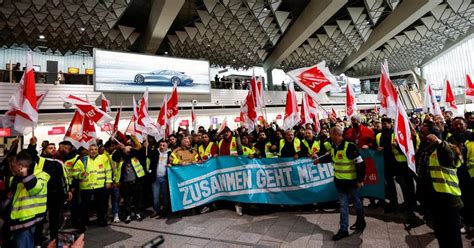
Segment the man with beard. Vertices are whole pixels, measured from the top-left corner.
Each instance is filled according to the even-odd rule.
[[[295,137],[294,132],[293,130],[288,130],[286,131],[285,132],[285,137],[284,139],[280,139],[279,146],[279,151],[280,157],[284,158],[285,157],[292,157],[295,159],[297,159],[308,152],[305,146],[304,145],[302,146],[299,138]]]
[[[357,115],[355,115],[351,117],[352,128],[347,129],[344,134],[344,139],[357,145],[358,148],[367,149],[369,148],[373,148],[375,144],[375,136],[373,131],[369,128],[363,125],[362,126],[362,121],[361,116]]]
[[[462,193],[461,198],[465,206],[461,210],[461,217],[462,215],[466,231],[474,226],[474,181],[472,180],[474,176],[474,170],[470,169],[474,163],[474,140],[471,131],[466,130],[466,123],[463,117],[455,117],[452,121],[452,126],[451,130],[452,136],[447,141],[451,144],[456,145],[460,149],[464,162],[462,166],[458,168],[457,173],[460,188]]]
[[[219,155],[222,156],[238,156],[238,154],[242,154],[240,142],[240,138],[233,136],[233,134],[230,128],[226,127],[223,132],[223,139],[218,143],[219,151]],[[238,133],[235,134],[238,135]]]
[[[194,133],[192,136],[192,147],[197,151],[199,146],[202,144],[202,133],[198,132],[199,133]]]
[[[36,149],[37,139],[34,135],[30,140],[30,143],[28,147],[28,151],[36,165],[34,168],[34,172],[42,171],[48,174],[50,178],[47,184],[47,210],[48,214],[50,239],[56,239],[63,220],[63,208],[66,198],[68,201],[72,199],[72,193],[68,191],[68,177],[66,169],[62,162],[54,158],[56,157],[56,148],[54,143],[49,143],[44,147],[40,157],[38,157]],[[43,221],[36,224],[35,241],[36,245],[41,245],[43,240],[43,228],[44,224]]]
[[[384,157],[385,171],[386,189],[387,197],[389,200],[389,205],[385,208],[385,212],[389,213],[397,211],[398,207],[398,201],[394,177],[395,177],[402,190],[406,214],[408,222],[414,224],[417,220],[416,216],[413,211],[416,204],[415,195],[414,179],[412,173],[408,167],[406,157],[402,152],[395,140],[395,136],[393,130],[392,119],[388,118],[382,118],[382,132],[376,135],[376,141],[379,151],[383,151]]]
[[[202,142],[198,148],[199,155],[202,160],[205,161],[213,157],[216,157],[218,154],[218,147],[214,142],[210,140],[209,134],[205,132],[202,132]]]
[[[467,112],[463,115],[465,116],[465,120],[467,121],[467,129],[471,131],[472,132],[474,132],[474,113],[472,112]]]
[[[308,128],[305,131],[304,139],[302,141],[303,144],[306,148],[307,153],[302,156],[314,157],[312,156],[319,153],[320,148],[320,143],[314,136],[314,132],[312,129]]]
[[[176,136],[173,134],[168,137],[169,144],[168,147],[169,151],[173,151],[174,149],[178,148],[178,144]]]
[[[72,225],[78,228],[80,225],[80,212],[79,181],[74,178],[75,172],[74,170],[75,166],[83,166],[81,159],[81,157],[70,141],[63,141],[59,143],[59,147],[57,153],[57,158],[62,161],[67,170],[68,181],[70,186],[68,190],[72,193],[71,206],[71,217]]]
[[[458,148],[441,139],[442,133],[438,126],[432,122],[425,122],[420,131],[420,136],[422,143],[415,156],[418,173],[418,185],[420,200],[423,204],[430,212],[433,219],[435,236],[438,241],[439,247],[463,247],[460,229],[460,219],[459,212],[463,205],[460,197],[461,193],[456,172],[461,163],[458,157],[461,154]]]
[[[259,155],[264,158],[277,158],[278,156],[277,151],[276,151],[278,147],[271,142],[267,137],[266,133],[264,131],[260,131],[258,135],[258,139],[255,145],[255,146],[259,151],[263,151]]]

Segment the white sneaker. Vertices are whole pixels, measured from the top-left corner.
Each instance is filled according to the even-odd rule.
[[[117,214],[115,214],[113,219],[113,223],[120,223],[119,215]]]
[[[240,216],[244,215],[243,214],[242,210],[242,206],[238,205],[235,205],[235,209],[237,214]]]

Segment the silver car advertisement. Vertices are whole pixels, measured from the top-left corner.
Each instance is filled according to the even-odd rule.
[[[183,93],[204,94],[210,92],[209,62],[204,60],[185,59],[169,57],[109,51],[98,49],[94,49],[94,79],[95,91],[106,92],[143,92],[147,88],[151,92],[167,93],[171,91],[174,84],[178,84],[178,92]]]

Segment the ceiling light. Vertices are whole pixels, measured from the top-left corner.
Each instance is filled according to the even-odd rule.
[[[210,47],[212,45],[208,44],[207,46]]]
[[[235,60],[237,59],[233,59],[233,62],[237,61]]]
[[[166,51],[163,53],[166,55],[169,53]]]
[[[43,35],[39,35],[39,39],[45,39],[45,36]]]
[[[267,9],[266,7],[262,10],[267,11],[268,11],[268,7]]]
[[[251,52],[246,53],[249,55],[251,55]]]
[[[81,31],[85,31],[85,28],[83,27],[80,28]]]
[[[365,25],[366,23],[367,25],[371,23],[369,21],[365,21]]]

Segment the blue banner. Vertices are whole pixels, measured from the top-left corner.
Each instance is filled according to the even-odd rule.
[[[168,169],[170,195],[173,211],[177,211],[192,208],[218,200],[226,200],[245,203],[255,203],[297,205],[337,200],[337,192],[333,182],[334,173],[332,163],[313,164],[313,160],[306,158],[296,160],[292,158],[250,159],[246,157],[223,156],[211,159],[201,164],[196,164],[185,166],[174,166]],[[366,174],[365,185],[361,190],[361,195],[375,198],[384,199],[384,185],[383,156],[381,152],[370,150],[361,150],[361,154],[366,163]]]

